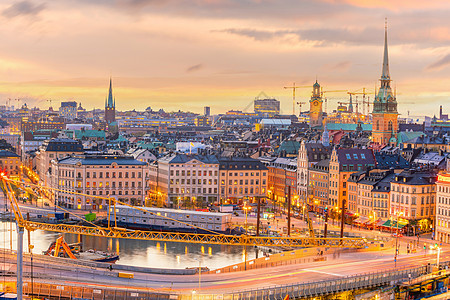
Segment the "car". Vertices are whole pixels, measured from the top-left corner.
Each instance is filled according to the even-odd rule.
[[[236,216],[239,216],[239,213],[235,211],[232,213]]]
[[[398,237],[396,236],[400,237],[403,237],[403,234],[401,233],[393,233],[392,236],[394,237]]]

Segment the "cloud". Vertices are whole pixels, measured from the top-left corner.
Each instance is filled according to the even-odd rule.
[[[238,35],[251,38],[257,41],[265,41],[274,39],[274,38],[283,36],[289,33],[293,33],[293,31],[285,30],[270,31],[266,30],[262,30],[247,28],[227,28],[229,29],[218,30],[214,30],[211,32],[221,32],[231,34]]]
[[[447,54],[447,55],[433,63],[425,67],[427,68],[424,69],[431,71],[435,70],[439,70],[445,67],[450,64],[450,54]]]
[[[335,64],[327,65],[327,69],[339,71],[346,71],[351,67],[352,63],[349,61],[343,61]]]
[[[198,64],[191,66],[186,69],[186,72],[189,73],[195,72],[198,71],[203,68],[203,65],[201,64]]]
[[[1,14],[5,17],[9,18],[13,18],[19,16],[37,16],[40,12],[46,8],[46,4],[45,3],[39,4],[35,4],[29,1],[24,1],[16,2],[7,8],[3,10]]]

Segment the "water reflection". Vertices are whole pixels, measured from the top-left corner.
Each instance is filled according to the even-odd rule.
[[[238,246],[215,245],[149,241],[102,238],[87,236],[81,236],[81,240],[83,249],[93,249],[110,252],[115,252],[120,254],[119,264],[148,267],[161,268],[172,268],[183,269],[187,267],[198,267],[199,261],[201,265],[213,269],[236,263],[242,262],[244,258],[244,247]],[[46,250],[49,246],[59,235],[59,233],[38,231],[30,232],[31,242],[34,246],[34,253],[41,253]],[[11,226],[11,222],[0,222],[0,247],[10,249]],[[72,234],[65,234],[64,237],[67,243],[75,243],[79,241],[78,235]],[[15,230],[15,225],[12,225],[12,243],[13,249],[16,249],[17,243],[17,238]],[[256,257],[255,251],[250,251],[250,247],[247,251],[247,260],[252,259]],[[24,236],[24,249],[28,249],[27,231]]]

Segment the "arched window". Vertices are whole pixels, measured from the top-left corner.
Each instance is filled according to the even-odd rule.
[[[392,121],[389,121],[388,126],[388,130],[391,131],[392,131],[393,124]]]
[[[380,124],[378,123],[380,123],[379,120],[377,120],[376,125],[376,130],[379,130],[380,125],[379,127]]]

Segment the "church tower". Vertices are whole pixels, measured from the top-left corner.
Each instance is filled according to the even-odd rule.
[[[372,114],[373,118],[372,129],[372,137],[374,143],[385,145],[397,145],[398,120],[397,122],[398,117],[396,96],[392,92],[390,84],[391,81],[389,71],[387,36],[387,24],[385,27],[385,32],[384,51],[382,73],[380,81],[382,82],[379,90],[376,94],[373,104],[373,110]]]
[[[310,110],[309,114],[310,120],[310,127],[312,128],[317,127],[321,127],[323,122],[323,109],[322,111],[323,102],[322,95],[321,97],[320,85],[316,80],[315,84],[313,86],[313,91],[312,96],[309,102],[310,102]]]
[[[115,98],[113,98],[112,91],[112,79],[110,78],[109,92],[108,97],[105,101],[105,116],[104,118],[107,124],[111,124],[109,123],[115,122]]]

